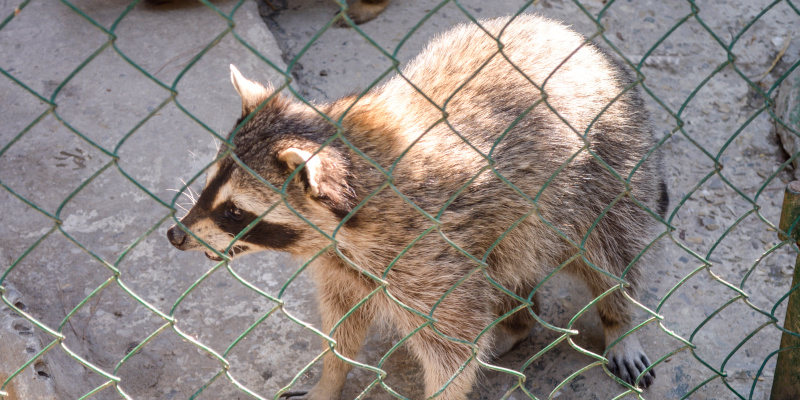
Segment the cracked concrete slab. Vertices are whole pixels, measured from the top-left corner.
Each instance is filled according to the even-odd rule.
[[[188,398],[223,367],[219,361],[189,345],[169,327],[120,364],[123,358],[165,324],[165,320],[133,298],[132,294],[167,316],[179,296],[207,270],[209,262],[202,255],[174,252],[163,233],[172,222],[169,209],[158,202],[170,203],[180,188],[210,162],[217,148],[213,134],[224,135],[236,124],[241,104],[229,81],[229,64],[234,63],[246,74],[259,80],[277,82],[282,76],[236,39],[233,33],[284,70],[277,44],[259,16],[255,2],[246,1],[233,13],[234,31],[226,33],[228,22],[212,9],[192,2],[174,2],[158,5],[140,3],[121,18],[129,1],[82,1],[74,5],[100,28],[61,2],[30,2],[0,30],[0,68],[53,105],[54,109],[10,79],[0,79],[1,146],[9,146],[0,157],[0,180],[17,195],[0,190],[0,254],[5,298],[9,298],[11,284],[17,287],[31,316],[63,336],[63,345],[75,354],[69,354],[57,343],[31,366],[47,366],[48,376],[26,370],[6,387],[13,395],[45,399],[45,395],[23,395],[45,382],[58,399],[78,398],[110,381],[98,371],[123,379],[117,389],[135,398]],[[226,327],[201,339],[220,353],[254,321],[247,319],[269,311],[274,305],[259,299],[240,283],[221,278],[210,287],[200,287],[175,308],[175,314],[187,336]],[[24,341],[36,339],[46,346],[58,339],[27,322],[24,333],[3,330],[0,353],[14,356],[1,357],[3,381],[33,355]],[[256,350],[248,346],[245,361],[256,360],[238,376],[250,385],[262,391],[271,363],[284,365],[274,347],[259,343]],[[249,260],[260,268],[242,272],[262,287],[275,287],[296,264],[279,255],[266,255]],[[92,398],[120,398],[116,388],[108,385]],[[213,2],[224,16],[235,10],[236,1]],[[16,2],[0,1],[3,16],[13,13]],[[97,293],[67,319],[63,319],[96,289]],[[214,309],[226,298],[223,293],[233,294],[223,309]],[[90,363],[98,372],[76,361],[74,355]],[[236,398],[237,389],[227,387],[222,391]],[[79,70],[80,64],[94,54],[94,58]],[[114,282],[114,269],[119,270],[119,283]],[[280,330],[282,336],[300,327]],[[19,197],[42,210],[37,212]],[[244,317],[234,322],[223,317]],[[113,42],[105,31],[113,29]]]

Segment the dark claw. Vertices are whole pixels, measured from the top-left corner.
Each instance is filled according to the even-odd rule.
[[[305,391],[289,391],[284,393],[279,396],[281,398],[285,398],[298,397],[306,395],[309,392]]]
[[[627,382],[629,381],[629,374],[627,368],[625,364],[624,359],[619,359],[617,360],[618,374],[617,376],[624,381]]]
[[[643,370],[644,371],[646,367],[642,362],[639,358],[639,360],[635,359],[634,362],[635,368],[636,366],[635,373],[636,377],[634,379],[635,381],[638,377],[639,379],[639,384],[642,388],[646,388],[647,386],[646,379],[649,375],[649,372],[640,378],[639,377],[639,376]]]
[[[628,372],[628,371],[624,363],[624,360],[614,358],[615,368],[616,372],[615,373],[619,378],[626,382],[630,382],[630,378]]]
[[[650,386],[655,381],[655,371],[652,369],[643,374],[641,373],[651,365],[649,359],[643,355],[633,360],[622,359],[615,357],[610,358],[607,367],[609,371],[631,386],[635,386],[637,378],[639,378],[638,386],[644,389]],[[638,376],[642,374],[640,379]]]
[[[642,377],[641,383],[643,387],[644,388],[645,388],[649,387],[652,383],[654,379],[652,375],[652,370],[651,370]]]
[[[644,355],[641,358],[641,359],[644,364],[645,368],[649,367],[651,364],[648,358]],[[655,379],[656,376],[655,369],[652,369],[648,372],[652,375],[652,379]]]
[[[638,376],[641,372],[645,370],[646,366],[644,366],[642,362],[639,360],[634,360],[635,370],[636,375],[638,378]]]
[[[611,373],[615,375],[618,375],[618,369],[616,363],[614,358],[610,359],[608,364],[608,368]]]
[[[628,378],[624,380],[629,384],[631,385],[635,385],[635,381],[639,374],[639,370],[636,367],[632,362],[625,360],[624,364],[627,370],[628,376]]]
[[[651,368],[648,372],[643,375],[640,381],[642,388],[646,388],[650,386],[653,382],[655,378],[655,370]],[[641,355],[640,359],[642,366],[639,371],[643,371],[652,365],[649,360],[645,355]]]

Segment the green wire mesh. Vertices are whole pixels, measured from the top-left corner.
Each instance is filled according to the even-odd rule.
[[[295,384],[327,353],[332,352],[345,361],[374,375],[374,380],[364,389],[359,398],[366,398],[373,388],[379,387],[397,398],[406,398],[387,382],[386,362],[412,336],[428,326],[437,332],[433,315],[436,305],[429,314],[422,313],[392,297],[386,286],[385,278],[393,266],[405,253],[398,254],[394,261],[387,266],[383,276],[366,275],[377,283],[378,287],[348,312],[334,327],[334,332],[339,324],[355,312],[373,296],[383,294],[411,313],[418,315],[426,322],[399,340],[373,365],[345,358],[336,352],[336,343],[331,337],[332,332],[324,332],[293,314],[287,306],[285,291],[304,271],[311,261],[304,263],[286,281],[276,295],[269,293],[250,281],[231,266],[225,253],[216,253],[225,260],[209,269],[185,290],[169,308],[160,307],[145,299],[127,284],[123,264],[127,256],[148,237],[159,230],[164,224],[180,223],[176,207],[182,194],[191,190],[191,185],[200,178],[213,161],[208,163],[180,188],[171,200],[165,201],[136,179],[121,163],[123,146],[140,128],[170,105],[174,106],[218,140],[230,144],[225,137],[206,124],[202,115],[195,115],[181,102],[178,87],[184,76],[224,38],[233,38],[263,62],[263,68],[279,72],[284,80],[271,82],[279,92],[290,93],[296,99],[317,110],[328,122],[341,128],[341,118],[336,120],[324,114],[292,85],[292,73],[297,67],[298,62],[325,32],[329,30],[337,20],[343,19],[351,25],[353,34],[361,37],[391,62],[391,66],[376,77],[370,86],[360,93],[360,97],[387,76],[400,72],[400,53],[406,43],[422,25],[445,6],[456,7],[468,19],[477,24],[481,23],[466,7],[456,0],[442,1],[430,9],[420,21],[404,35],[393,51],[387,51],[360,28],[352,23],[344,12],[332,17],[288,63],[285,70],[261,54],[238,34],[233,18],[245,0],[240,0],[229,13],[223,12],[214,3],[207,0],[199,1],[228,25],[204,46],[195,50],[191,58],[171,82],[163,81],[128,57],[116,44],[118,26],[140,2],[134,0],[115,20],[108,29],[85,13],[78,2],[62,0],[63,4],[80,16],[95,29],[105,34],[108,38],[69,74],[57,84],[49,98],[32,89],[15,76],[14,72],[0,67],[0,74],[46,105],[46,109],[9,140],[0,150],[0,159],[19,141],[31,133],[32,129],[46,119],[51,117],[77,137],[108,158],[97,170],[66,195],[53,212],[46,207],[23,195],[9,183],[0,180],[0,184],[6,192],[51,221],[50,228],[40,234],[33,244],[0,270],[0,292],[3,302],[16,313],[29,321],[44,332],[51,339],[41,350],[30,356],[28,362],[20,366],[14,371],[0,371],[7,376],[0,386],[0,398],[8,395],[7,388],[27,368],[58,346],[76,362],[103,378],[103,382],[80,398],[88,398],[100,393],[115,392],[117,397],[132,398],[124,391],[125,383],[119,376],[119,372],[133,356],[162,334],[171,331],[218,362],[215,374],[200,386],[191,398],[201,398],[204,391],[220,378],[224,378],[248,398],[265,399],[265,395],[260,387],[244,386],[232,371],[229,358],[232,351],[266,320],[279,314],[298,324],[328,342],[329,346],[294,375],[293,379],[273,395],[275,399],[291,389],[296,389]],[[505,318],[516,312],[530,312],[543,327],[557,334],[557,338],[540,350],[517,369],[502,367],[477,359],[477,343],[448,337],[451,341],[462,343],[473,349],[471,358],[466,361],[451,379],[455,378],[470,362],[477,362],[484,368],[513,377],[517,381],[508,388],[503,398],[523,395],[534,399],[538,398],[526,383],[525,370],[543,355],[561,343],[567,342],[571,348],[584,355],[589,357],[592,361],[557,383],[547,397],[553,396],[587,370],[594,368],[602,368],[606,361],[604,355],[587,350],[573,340],[578,333],[574,326],[577,320],[602,298],[618,290],[648,316],[630,332],[638,331],[648,325],[657,326],[658,331],[674,339],[678,346],[672,347],[655,360],[653,368],[663,367],[674,356],[681,353],[688,353],[705,368],[705,379],[695,386],[689,388],[679,397],[687,398],[714,382],[719,382],[727,388],[730,396],[743,399],[753,398],[756,385],[769,362],[773,360],[779,349],[775,348],[761,363],[751,385],[747,389],[730,384],[725,366],[738,350],[763,330],[770,329],[782,331],[779,309],[794,288],[781,288],[781,296],[769,307],[760,306],[752,302],[745,286],[763,260],[786,246],[796,249],[788,240],[771,244],[759,259],[752,264],[739,282],[727,280],[714,271],[716,249],[731,231],[754,217],[769,229],[778,231],[776,224],[764,215],[759,200],[779,178],[779,173],[787,168],[800,154],[794,154],[761,182],[754,195],[739,187],[723,173],[725,165],[723,154],[728,147],[733,145],[754,119],[765,113],[796,135],[800,136],[788,123],[775,114],[773,101],[775,90],[800,64],[797,60],[774,82],[767,87],[762,86],[760,81],[746,74],[737,62],[736,46],[756,22],[777,5],[783,4],[800,17],[800,8],[791,0],[777,0],[769,4],[743,25],[739,31],[721,33],[713,30],[704,18],[703,5],[691,0],[680,3],[683,16],[650,47],[639,60],[631,60],[618,48],[616,39],[607,35],[604,17],[607,11],[622,1],[606,0],[598,13],[591,12],[578,0],[573,3],[583,14],[575,17],[588,18],[597,30],[588,38],[601,44],[615,52],[636,74],[637,80],[625,90],[638,86],[648,96],[659,105],[674,123],[674,129],[666,133],[648,155],[658,150],[673,137],[681,137],[691,142],[696,149],[713,164],[713,168],[683,196],[672,199],[668,216],[663,220],[649,210],[650,214],[661,222],[664,231],[652,243],[637,256],[635,262],[659,240],[671,242],[699,266],[688,274],[679,278],[676,284],[651,307],[630,297],[625,290],[628,285],[624,276],[614,278],[619,284],[582,307],[564,327],[555,326],[530,311],[533,293],[527,298],[523,298],[496,284],[486,271],[488,257],[491,251],[513,227],[527,218],[539,218],[553,229],[558,230],[538,212],[537,201],[541,192],[530,198],[493,169],[492,151],[480,154],[487,162],[486,166],[462,186],[441,208],[437,213],[429,213],[415,204],[395,187],[392,172],[403,156],[387,169],[368,159],[366,155],[348,141],[341,129],[326,144],[339,140],[352,149],[354,153],[364,158],[387,177],[385,184],[372,193],[347,217],[343,223],[376,194],[382,191],[392,191],[405,200],[413,212],[421,213],[431,222],[430,227],[409,243],[406,251],[427,235],[438,235],[451,246],[474,263],[475,268],[442,297],[439,302],[461,283],[475,275],[481,275],[503,292],[518,301],[520,305],[485,328],[481,335]],[[69,119],[60,113],[57,97],[71,80],[99,55],[107,51],[112,51],[168,95],[119,140],[110,145],[102,143],[70,124]],[[48,238],[60,235],[105,268],[107,278],[98,286],[92,290],[72,310],[65,310],[65,317],[56,325],[45,323],[35,315],[24,310],[10,300],[3,285],[9,277],[36,248]],[[64,229],[65,220],[64,210],[80,193],[107,170],[116,170],[145,195],[165,209],[163,217],[154,223],[113,260],[102,256]],[[81,356],[67,345],[64,332],[76,314],[113,287],[117,288],[161,320],[160,325],[134,346],[110,368],[100,366],[97,362]],[[485,255],[476,256],[461,248],[440,231],[440,220],[447,206],[482,173],[491,173],[532,205],[531,211],[524,215],[499,238]],[[269,304],[266,311],[241,333],[222,351],[215,350],[191,333],[183,329],[176,312],[187,297],[207,279],[214,274],[227,274]],[[643,71],[651,56],[668,37],[689,21],[695,21],[703,30],[703,34],[709,35],[727,57],[712,69],[678,107],[672,107],[660,99],[648,84],[646,75]],[[702,139],[696,137],[686,128],[685,115],[693,98],[717,75],[731,71],[738,75],[752,93],[759,105],[751,115],[731,134],[722,147],[715,151],[704,147]],[[736,217],[735,222],[724,231],[705,254],[701,254],[686,245],[673,223],[676,217],[692,197],[697,195],[712,178],[718,179],[747,203],[747,210]],[[664,305],[694,277],[704,273],[735,294],[708,313],[707,317],[688,335],[681,335],[673,331],[663,321],[671,316],[664,314]],[[705,325],[734,304],[743,305],[750,311],[764,317],[766,321],[753,330],[727,354],[717,355],[724,357],[721,364],[712,363],[706,355],[697,352],[695,342],[698,334]],[[319,251],[318,256],[326,252],[334,252],[358,270],[359,266],[351,261],[336,248],[336,231],[329,235],[311,224],[300,212],[293,210],[296,215],[329,239],[331,245]],[[574,242],[561,233],[564,239],[571,242],[577,252],[574,258],[559,266],[537,286],[536,291],[571,261],[580,258],[589,263],[583,254],[588,232],[581,242]],[[290,180],[282,187],[274,187],[259,177],[232,154],[232,146],[227,146],[227,150],[218,157],[233,156],[240,165],[260,180],[283,198],[283,204],[292,209],[286,201],[286,188]],[[621,381],[606,370],[607,375],[618,382],[623,391],[616,398],[631,396],[645,399],[646,393]],[[0,31],[20,14],[25,12],[30,1],[24,1],[0,23]],[[233,239],[229,248],[261,219],[280,204],[276,204]],[[621,182],[626,185],[630,177],[621,176],[596,156],[598,161]],[[532,11],[532,6],[539,1],[528,1],[515,15]],[[541,101],[531,105],[527,113],[535,107],[551,107],[544,96]],[[622,193],[605,210],[591,228],[590,232],[607,211],[627,193]],[[347,11],[347,5],[343,0],[337,0],[340,10]],[[442,119],[436,122],[450,125],[442,108]],[[498,44],[496,56],[505,57],[496,37]],[[584,133],[573,129],[574,133],[585,140]],[[504,138],[504,134],[497,139],[496,145]],[[472,76],[481,72],[479,67]],[[459,133],[451,125],[452,132]],[[514,127],[514,122],[505,133]],[[562,121],[569,126],[569,120]],[[478,148],[472,147],[474,151],[479,152]],[[561,168],[568,165],[569,159]],[[427,98],[426,93],[419,93]]]

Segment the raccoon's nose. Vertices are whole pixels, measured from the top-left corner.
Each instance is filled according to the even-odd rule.
[[[179,226],[175,225],[168,230],[167,235],[168,239],[172,245],[181,250],[181,246],[184,244],[187,235]]]

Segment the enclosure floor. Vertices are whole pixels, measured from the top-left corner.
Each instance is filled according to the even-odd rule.
[[[200,253],[178,253],[164,237],[173,220],[155,197],[169,204],[180,188],[211,161],[218,148],[209,130],[224,136],[240,116],[241,104],[229,81],[228,64],[235,63],[245,76],[280,87],[285,78],[228,34],[183,74],[193,58],[227,28],[227,22],[205,6],[178,1],[165,5],[138,4],[115,28],[117,50],[108,46],[61,88],[68,75],[109,40],[107,35],[58,1],[33,1],[0,32],[0,67],[49,100],[53,94],[58,117],[87,138],[80,138],[50,112],[0,156],[0,181],[63,222],[60,227],[96,257],[73,244],[47,217],[0,188],[0,275],[14,264],[3,285],[15,288],[26,313],[64,335],[67,348],[109,374],[132,349],[167,322],[112,282],[62,325],[65,315],[114,275],[97,257],[117,267],[124,285],[164,314],[169,314],[183,293],[215,265]],[[649,93],[644,93],[663,157],[671,201],[668,216],[675,230],[661,241],[638,301],[664,319],[655,320],[642,308],[637,321],[651,321],[635,333],[653,362],[660,359],[655,384],[639,395],[646,400],[680,399],[714,376],[687,398],[721,399],[769,397],[776,357],[765,359],[778,348],[780,333],[756,308],[770,312],[790,286],[795,253],[786,245],[764,255],[780,240],[766,221],[778,225],[783,188],[793,172],[775,170],[786,160],[761,97],[744,82],[743,75],[767,90],[800,56],[800,40],[788,41],[800,18],[782,1],[743,33],[733,48],[737,63],[711,75],[729,56],[695,17],[689,18],[657,47],[641,67]],[[283,71],[292,64],[292,88],[307,99],[321,102],[356,93],[373,84],[393,64],[380,48],[395,55],[402,66],[434,35],[469,19],[450,1],[406,39],[407,33],[441,2],[433,0],[395,0],[379,17],[359,27],[375,44],[348,29],[332,27],[308,47],[308,43],[339,9],[331,0],[270,0],[270,5],[248,1],[235,13],[236,33]],[[172,313],[183,336],[168,326],[112,374],[122,378],[119,388],[134,399],[187,399],[224,369],[209,349],[221,355],[249,327],[276,305],[247,287],[221,267],[180,302]],[[592,309],[572,326],[581,334],[561,342],[526,366],[531,358],[562,335],[538,324],[522,344],[492,365],[523,372],[525,389],[540,399],[612,399],[626,391],[598,365],[579,374],[555,391],[560,382],[595,361],[575,348],[603,354],[600,320]],[[271,398],[320,353],[319,338],[278,310],[227,353],[231,377],[263,398]],[[635,65],[663,35],[693,11],[686,0],[615,1],[603,15],[604,36]],[[57,399],[77,399],[108,380],[83,366],[57,345],[13,380],[16,385],[43,385]],[[25,357],[0,358],[0,383],[54,337],[0,305],[0,352],[28,353]],[[0,76],[0,148],[8,144],[49,107],[8,79]],[[727,44],[772,1],[730,0],[726,2],[698,2],[700,19]],[[264,292],[276,296],[300,265],[282,253],[243,256],[231,269]],[[558,275],[543,287],[542,319],[562,328],[592,299],[568,277]],[[385,361],[386,384],[406,398],[422,398],[421,371],[412,356],[401,348]],[[540,0],[526,10],[559,20],[590,37],[597,27],[572,0]],[[286,313],[319,327],[312,285],[303,272],[283,294]],[[499,399],[520,381],[506,372],[485,369],[471,399]],[[400,338],[389,328],[375,326],[357,360],[375,366]],[[74,3],[108,30],[129,2],[92,0]],[[526,1],[459,1],[477,19],[514,14]],[[200,399],[250,399],[223,374],[196,398]],[[349,375],[343,398],[355,398],[376,379],[373,371],[356,367]],[[310,389],[322,373],[319,361],[298,378],[294,389]],[[377,384],[364,395],[368,400],[396,398]],[[178,94],[176,98],[126,61],[121,53]],[[596,16],[607,1],[581,1],[588,12]],[[112,384],[91,398],[120,399]],[[10,15],[18,1],[0,0],[0,15]],[[221,0],[212,3],[227,14],[237,2]],[[740,294],[729,286],[740,288],[750,297],[718,310]],[[67,196],[89,178],[91,182],[72,199]],[[152,197],[130,182],[122,171],[152,193]],[[201,175],[190,187],[200,191],[205,180]],[[782,321],[785,307],[778,305],[773,314]],[[508,399],[528,398],[519,388]],[[186,337],[207,345],[207,351],[191,344]],[[97,147],[118,153],[118,162]],[[128,254],[127,248],[154,227]],[[715,175],[714,156],[724,168]],[[205,127],[185,114],[181,107],[202,121]],[[10,333],[26,340],[4,340]],[[697,346],[691,350],[680,338]]]

